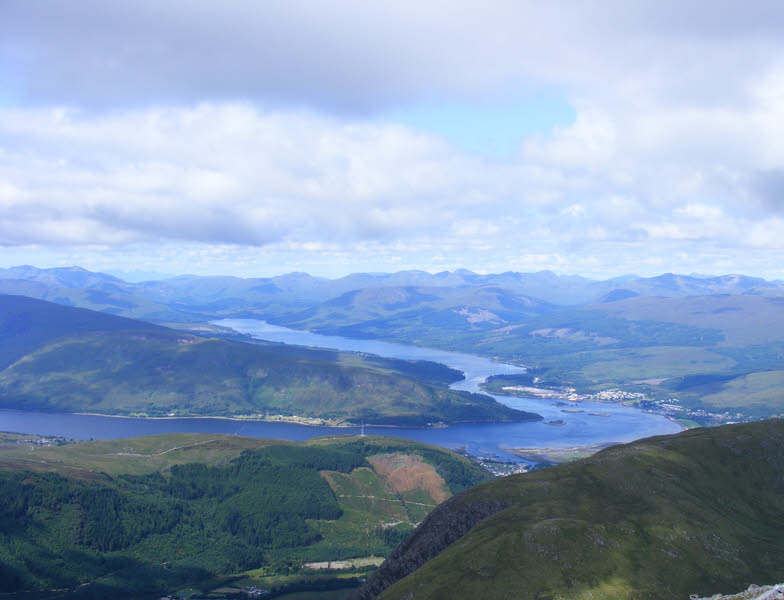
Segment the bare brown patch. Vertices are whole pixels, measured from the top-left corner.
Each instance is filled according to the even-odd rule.
[[[429,494],[436,503],[440,503],[448,499],[451,495],[445,482],[432,465],[423,462],[421,457],[396,453],[372,456],[367,459],[372,465],[376,472],[385,480],[387,484],[394,492],[399,493],[422,490]]]
[[[335,481],[335,478],[340,477],[349,478],[349,476],[338,472],[328,471],[320,471],[320,475],[325,479],[332,490],[337,493],[338,489],[338,486]]]

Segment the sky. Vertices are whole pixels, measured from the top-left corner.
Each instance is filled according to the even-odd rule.
[[[287,1],[2,0],[0,4],[0,267],[27,264],[43,267],[79,265],[94,271],[270,276],[298,270],[332,278],[357,271],[440,270],[467,268],[481,273],[544,270],[602,278],[631,273],[742,273],[776,279],[784,277],[784,5],[778,1],[580,1]]]

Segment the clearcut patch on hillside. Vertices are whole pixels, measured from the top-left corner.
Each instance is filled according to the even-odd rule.
[[[394,453],[372,456],[367,459],[379,475],[384,478],[391,490],[399,494],[403,494],[417,490],[425,491],[431,497],[435,503],[441,503],[451,496],[447,486],[442,477],[438,474],[433,466],[426,463],[418,456]]]

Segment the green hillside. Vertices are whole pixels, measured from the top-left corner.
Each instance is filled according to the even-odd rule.
[[[784,372],[784,308],[782,296],[726,295],[683,297],[618,296],[618,300],[577,308],[556,307],[535,301],[526,309],[521,298],[501,289],[473,288],[458,291],[448,288],[437,290],[426,303],[421,289],[412,299],[412,305],[381,304],[374,317],[372,300],[392,294],[393,289],[365,290],[343,296],[345,307],[330,301],[299,316],[281,317],[279,323],[317,329],[322,332],[361,338],[368,337],[450,350],[463,350],[526,366],[541,387],[572,387],[586,397],[612,388],[645,395],[645,409],[675,397],[684,410],[671,416],[694,419],[704,424],[784,415],[784,395],[776,384]],[[503,387],[516,384],[509,378],[501,378],[486,389],[505,394]]]
[[[0,296],[0,339],[7,365],[0,373],[0,407],[13,409],[157,416],[222,416],[266,418],[287,418],[308,422],[389,424],[422,426],[438,422],[526,420],[537,416],[503,406],[490,397],[450,391],[445,384],[459,378],[459,373],[431,363],[399,361],[302,348],[253,344],[197,336],[140,322],[80,309],[75,309],[22,297]]]
[[[464,599],[539,598],[581,600],[667,600],[744,589],[751,583],[776,583],[784,578],[784,420],[692,430],[673,436],[662,436],[610,448],[582,461],[498,480],[472,489],[440,506],[352,599],[374,599],[383,588],[382,599]]]
[[[159,332],[165,330],[159,326],[80,308],[75,308],[22,296],[0,295],[0,368],[4,368],[31,352],[58,338],[94,332],[138,330],[142,329]]]
[[[453,493],[489,479],[487,473],[464,457],[430,446],[400,439],[350,436],[293,443],[218,435],[177,434],[46,447],[20,442],[25,436],[0,434],[0,590],[7,598],[154,598],[187,586],[209,590],[254,585],[280,589],[350,584],[379,562],[431,509]],[[348,563],[339,573],[309,565],[323,560]]]
[[[312,330],[325,334],[364,338],[395,336],[399,340],[415,344],[419,335],[425,338],[492,329],[553,310],[554,306],[549,303],[493,286],[481,287],[376,287],[354,290],[309,309],[277,316],[272,320],[290,327]]]

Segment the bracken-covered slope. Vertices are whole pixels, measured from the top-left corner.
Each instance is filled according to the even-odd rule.
[[[693,430],[672,436],[655,437],[608,449],[582,461],[480,485],[438,507],[351,599],[451,599],[594,599],[686,600],[691,593],[703,596],[784,579],[784,420],[769,421]]]

